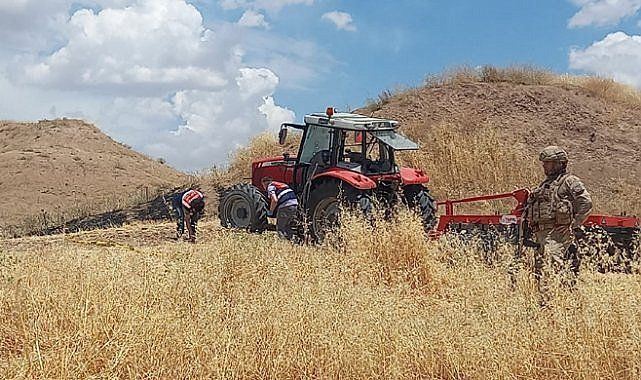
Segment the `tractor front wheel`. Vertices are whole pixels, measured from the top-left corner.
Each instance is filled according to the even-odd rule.
[[[268,207],[266,198],[259,189],[250,184],[237,184],[221,192],[218,212],[222,227],[230,228],[238,228],[245,229],[252,232],[262,232],[266,230],[268,226],[267,211]]]
[[[325,238],[326,233],[337,226],[340,220],[341,209],[346,206],[350,208],[355,209],[366,214],[371,212],[372,206],[371,199],[367,194],[339,181],[323,181],[313,187],[309,198],[308,219],[310,232],[316,241],[321,241]]]

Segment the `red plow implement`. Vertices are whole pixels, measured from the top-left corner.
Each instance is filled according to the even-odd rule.
[[[475,237],[480,240],[484,248],[490,250],[495,248],[498,243],[505,242],[521,245],[530,238],[524,229],[523,218],[523,213],[530,191],[526,189],[520,189],[509,193],[488,195],[452,200],[440,201],[437,206],[442,210],[436,230],[432,233],[434,237],[449,233],[465,237]],[[583,259],[592,262],[599,271],[616,271],[631,272],[639,262],[639,236],[641,228],[641,222],[637,217],[591,214],[583,224],[583,232],[577,236],[575,245]],[[457,206],[470,206],[471,204],[496,201],[511,202],[511,209],[505,213],[498,212],[494,214],[456,213]]]

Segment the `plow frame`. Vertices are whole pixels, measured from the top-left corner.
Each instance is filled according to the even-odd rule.
[[[524,188],[513,191],[513,192],[470,197],[454,200],[445,200],[437,203],[438,207],[444,209],[444,213],[440,215],[438,224],[434,234],[437,237],[446,232],[450,226],[458,224],[471,224],[485,226],[501,226],[520,225],[523,217],[523,211],[530,194],[529,190]],[[493,215],[483,214],[457,214],[455,211],[455,205],[497,200],[510,199],[516,200],[516,205],[509,213],[505,214],[497,213]],[[641,222],[638,218],[630,216],[616,216],[596,214],[592,214],[585,221],[583,225],[587,227],[592,227],[597,226],[607,228],[619,227],[626,228],[640,228]]]
[[[444,214],[440,215],[436,230],[434,232],[434,236],[437,237],[445,233],[451,225],[460,224],[470,224],[486,226],[512,225],[516,225],[520,224],[524,207],[530,193],[528,189],[520,189],[512,192],[471,197],[454,200],[446,200],[438,202],[437,206],[444,209]],[[497,213],[492,215],[484,214],[458,214],[454,211],[456,205],[507,199],[511,198],[516,201],[516,206],[507,214],[503,214]]]

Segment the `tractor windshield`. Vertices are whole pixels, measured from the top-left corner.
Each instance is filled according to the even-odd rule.
[[[393,150],[380,139],[370,133],[351,131],[347,131],[343,140],[343,155],[339,157],[339,161],[343,162],[351,169],[371,174],[376,173],[389,173],[395,170]]]
[[[405,137],[392,130],[356,130],[337,128],[312,124],[309,124],[300,150],[299,163],[317,168],[322,168],[336,165],[351,170],[360,172],[364,174],[386,174],[398,171],[394,161],[394,151],[399,150],[409,150],[418,149],[418,145]]]
[[[329,154],[331,139],[331,130],[328,128],[311,125],[308,129],[304,140],[299,159],[301,163],[309,164],[320,159],[324,159],[324,157],[319,157],[324,153]]]

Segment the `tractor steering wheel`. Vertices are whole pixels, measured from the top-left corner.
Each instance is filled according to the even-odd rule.
[[[351,163],[361,163],[363,160],[363,154],[360,152],[354,152],[349,149],[345,149],[345,158],[349,159]]]
[[[311,166],[318,165],[319,167],[323,167],[329,165],[330,159],[330,154],[329,150],[320,150],[313,155],[310,161]]]

